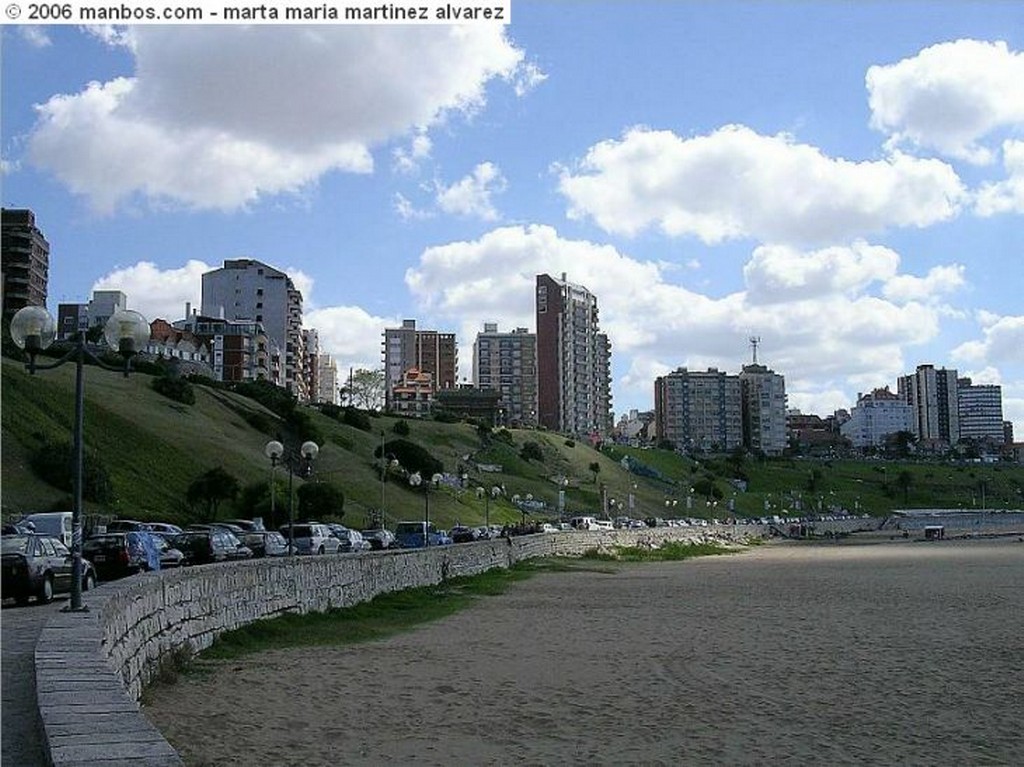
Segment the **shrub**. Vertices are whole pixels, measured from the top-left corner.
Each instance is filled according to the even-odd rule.
[[[325,483],[307,483],[297,489],[298,507],[297,512],[300,519],[323,519],[329,517],[339,519],[343,517],[345,496],[342,490],[333,485]]]
[[[520,452],[520,457],[526,461],[534,460],[543,461],[544,459],[544,455],[541,447],[537,442],[527,441],[524,444]]]
[[[173,400],[184,404],[191,405],[195,403],[195,394],[192,385],[186,380],[182,378],[174,378],[162,376],[153,379],[151,385],[154,390],[166,397]]]
[[[364,411],[351,407],[346,407],[342,419],[343,423],[359,430],[370,432],[373,427],[369,416]]]
[[[59,443],[46,441],[30,457],[30,467],[38,477],[54,487],[69,492],[73,492],[73,445],[65,442]],[[99,503],[108,503],[116,499],[109,473],[98,456],[87,450],[83,456],[83,499]]]
[[[443,463],[434,457],[430,451],[413,442],[402,439],[397,439],[386,443],[383,447],[383,455],[393,455],[402,467],[410,472],[420,472],[424,478],[430,478],[433,474],[444,472]],[[377,446],[374,453],[375,457],[379,459],[382,455],[381,446]]]
[[[406,420],[400,420],[395,422],[392,429],[393,433],[399,436],[408,436],[410,432],[410,428]]]

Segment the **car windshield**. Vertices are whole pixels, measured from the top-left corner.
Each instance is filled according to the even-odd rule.
[[[19,553],[23,554],[27,552],[29,539],[24,536],[5,536],[2,541],[2,554],[15,553]]]

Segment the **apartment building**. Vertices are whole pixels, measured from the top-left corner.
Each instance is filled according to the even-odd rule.
[[[0,212],[0,252],[2,256],[2,295],[0,299],[5,317],[10,317],[25,306],[46,306],[48,286],[48,273],[50,246],[43,233],[36,225],[34,211],[27,209],[14,209],[2,208]]]
[[[958,404],[959,436],[960,440],[984,441],[1001,444],[1004,438],[1001,385],[975,385],[969,377],[958,378]]]
[[[911,432],[914,414],[913,408],[898,395],[885,387],[866,394],[858,393],[857,404],[851,409],[849,418],[840,426],[840,433],[849,440],[854,448],[882,447],[890,435],[903,431]]]
[[[725,373],[713,368],[703,371],[690,371],[684,367],[655,380],[655,416],[657,441],[669,440],[680,450],[688,451],[727,452],[743,446],[743,427],[742,386],[739,376]]]
[[[292,392],[302,402],[310,400],[307,380],[304,374],[305,357],[302,327],[302,295],[287,274],[262,262],[251,259],[224,260],[224,267],[202,274],[202,315],[207,318],[219,318],[236,323],[261,325],[268,342],[267,354],[279,361],[268,368],[270,380]]]
[[[743,366],[739,378],[741,386],[744,444],[749,450],[769,456],[780,456],[787,447],[786,406],[785,378],[762,364],[754,363]]]
[[[385,328],[382,348],[385,376],[385,407],[389,410],[394,410],[396,386],[408,389],[407,373],[414,369],[420,374],[428,374],[433,392],[443,389],[449,389],[455,386],[458,367],[457,344],[455,334],[429,330],[417,329],[415,319],[405,319],[399,328]],[[417,395],[421,394],[421,385],[417,384]]]
[[[918,365],[915,372],[898,378],[898,395],[912,407],[912,431],[917,438],[919,446],[928,449],[943,449],[956,444],[960,437],[957,373],[955,369],[937,369],[931,364]]]
[[[483,331],[477,334],[473,349],[473,383],[476,388],[494,390],[500,393],[498,422],[503,425],[530,427],[537,425],[537,336],[524,328],[517,328],[510,332],[499,332],[497,323],[485,323]]]
[[[564,272],[559,281],[546,274],[536,276],[537,381],[538,423],[548,429],[577,436],[602,437],[611,434],[613,428],[611,386],[611,344],[606,334],[600,332],[597,299],[586,287],[569,283]]]
[[[335,405],[339,405],[339,386],[337,364],[331,355],[321,352],[318,359],[318,374],[317,379],[319,388],[317,401]]]

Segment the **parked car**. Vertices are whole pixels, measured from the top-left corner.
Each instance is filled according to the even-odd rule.
[[[265,531],[266,529],[261,518],[251,520],[245,519],[231,519],[225,521],[245,531],[250,532],[261,531]]]
[[[162,538],[157,534],[142,530],[138,531],[107,533],[92,536],[83,542],[83,555],[92,562],[101,580],[112,580],[143,572],[161,569],[160,552]]]
[[[328,526],[334,536],[338,538],[341,542],[340,552],[345,553],[356,553],[371,550],[371,544],[365,540],[361,533],[339,524],[328,524]]]
[[[333,535],[326,525],[318,523],[297,523],[292,526],[295,535],[291,540],[299,554],[330,554],[337,553],[341,548],[341,541]],[[288,540],[290,525],[283,525],[279,531]]]
[[[70,550],[58,538],[33,534],[16,534],[2,536],[2,594],[4,598],[12,597],[20,604],[26,604],[33,595],[41,603],[51,602],[55,594],[71,592],[72,582],[72,556]],[[92,563],[83,558],[81,587],[83,591],[92,589],[98,580]]]
[[[147,529],[147,523],[134,520],[116,519],[107,523],[105,527],[105,532],[108,533],[120,532],[139,531]]]
[[[145,522],[144,525],[147,530],[160,534],[177,534],[183,531],[180,526],[174,524],[158,522]]]
[[[361,531],[363,537],[370,545],[371,549],[376,550],[388,549],[396,547],[394,534],[390,531],[382,528],[377,529],[370,529]]]
[[[172,538],[173,545],[184,553],[183,565],[196,565],[214,562],[231,561],[251,558],[253,554],[252,550],[246,546],[228,529],[215,526],[204,529],[188,529]]]
[[[245,531],[238,536],[241,543],[251,549],[253,556],[258,558],[267,557],[283,556],[289,553],[289,544],[283,535],[278,531],[253,530]]]
[[[395,530],[396,541],[401,548],[423,548],[425,537],[429,546],[438,546],[452,543],[451,539],[446,533],[438,530],[431,522],[426,537],[424,532],[427,527],[427,523],[420,521],[415,522],[399,522]]]
[[[153,534],[157,541],[161,569],[181,567],[183,563],[184,555],[182,551],[171,545],[169,539],[172,534],[166,534],[157,532]]]
[[[34,513],[25,516],[19,523],[35,534],[57,538],[67,547],[72,545],[72,526],[73,514],[69,511]]]
[[[465,526],[454,526],[449,533],[454,543],[459,543],[474,542],[480,539],[480,535],[479,530]]]

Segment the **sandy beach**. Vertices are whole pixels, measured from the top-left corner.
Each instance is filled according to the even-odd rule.
[[[384,764],[493,765],[614,764],[1024,764],[1024,542],[1005,538],[986,540],[767,545],[737,555],[668,563],[615,566],[616,573],[580,572],[538,575],[445,620],[375,643],[314,650],[279,650],[217,664],[210,674],[191,675],[152,694],[144,710],[190,765],[293,765]]]

